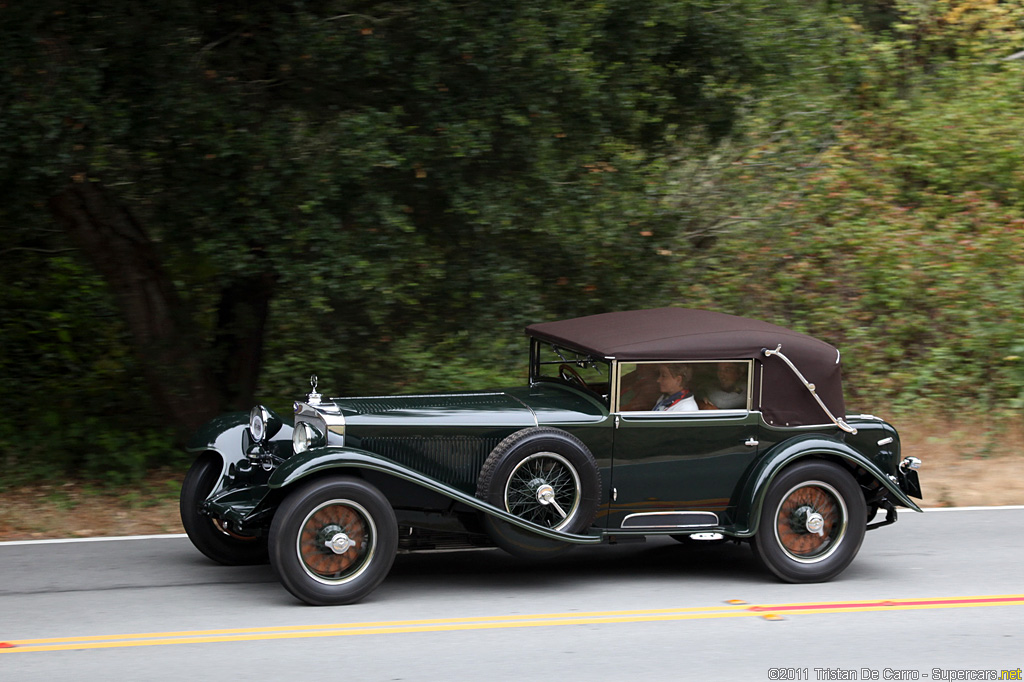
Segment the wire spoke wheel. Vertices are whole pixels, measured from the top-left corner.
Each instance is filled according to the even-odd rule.
[[[846,506],[838,492],[831,486],[820,481],[811,481],[794,488],[784,495],[776,513],[776,537],[780,545],[789,556],[798,561],[819,561],[833,552],[842,541],[848,521]]]
[[[601,496],[601,478],[596,462],[584,443],[574,436],[562,430],[548,427],[532,427],[515,432],[500,442],[488,456],[478,477],[477,496],[497,508],[543,528],[574,534],[586,531],[595,518]],[[506,551],[517,556],[531,558],[551,557],[568,550],[573,545],[559,540],[537,535],[534,530],[522,528],[485,512],[482,517],[484,529],[495,544]]]
[[[377,488],[359,478],[340,476],[324,476],[294,486],[275,513],[270,532],[270,561],[283,586],[300,599],[314,605],[331,605],[352,603],[365,597],[383,581],[392,565],[398,545],[397,520],[389,501]]]
[[[509,512],[534,523],[555,529],[560,529],[571,523],[580,505],[581,487],[579,476],[575,468],[562,456],[552,452],[541,452],[526,457],[512,471],[505,488],[505,507]]]
[[[314,509],[304,521],[297,539],[296,548],[304,568],[311,577],[322,582],[333,583],[345,582],[355,577],[365,568],[373,553],[376,531],[372,519],[364,508],[351,500],[331,500]]]
[[[755,558],[782,580],[795,583],[822,582],[835,577],[847,567],[859,551],[866,529],[866,503],[860,485],[848,470],[832,462],[807,460],[787,466],[769,485],[761,511],[757,530],[751,541]]]

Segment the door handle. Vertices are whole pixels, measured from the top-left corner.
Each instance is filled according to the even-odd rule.
[[[755,447],[759,445],[759,441],[753,438],[754,437],[749,437],[745,442],[744,444],[749,447]]]

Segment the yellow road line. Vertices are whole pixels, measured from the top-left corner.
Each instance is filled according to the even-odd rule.
[[[909,610],[1024,605],[1024,595],[990,595],[928,599],[891,599],[883,600],[750,605],[744,604],[684,608],[493,616],[393,621],[379,621],[332,624],[184,631],[12,640],[3,642],[0,654],[204,643],[294,639],[370,635],[582,625],[635,623],[747,617],[778,619],[782,615],[802,615],[897,610]]]
[[[528,621],[555,620],[567,618],[599,618],[615,616],[644,616],[664,614],[697,613],[706,611],[742,610],[750,607],[745,606],[728,606],[694,607],[682,609],[659,609],[616,611],[577,612],[557,614],[534,614],[393,621],[381,621],[272,627],[238,628],[216,630],[184,631],[149,633],[145,635],[109,635],[90,637],[90,640],[122,639],[141,636],[162,637],[195,636],[204,635],[307,631],[312,630],[329,630],[355,628],[374,628],[423,626],[430,625],[484,623],[507,621]],[[33,644],[81,641],[81,636],[70,638],[53,638],[29,640],[19,640],[18,643]]]

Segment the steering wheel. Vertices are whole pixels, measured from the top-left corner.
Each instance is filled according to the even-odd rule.
[[[559,374],[562,379],[566,381],[578,383],[582,387],[588,390],[591,390],[587,383],[577,371],[571,365],[564,363],[559,366]]]

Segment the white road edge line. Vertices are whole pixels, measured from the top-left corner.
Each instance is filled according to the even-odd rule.
[[[48,539],[17,541],[0,541],[0,546],[34,545],[39,544],[56,544],[117,541],[134,540],[169,539],[187,538],[187,534],[154,534],[152,535],[118,536],[55,539]]]
[[[923,508],[923,511],[930,512],[972,511],[1003,510],[1020,510],[1024,509],[1024,505],[1005,505],[1001,506],[975,506],[953,507],[933,507]]]
[[[164,539],[175,539],[186,538],[187,534],[156,534],[148,535],[77,538],[29,540],[19,541],[0,541],[0,547],[9,546],[46,544],[55,544],[122,541]],[[1013,510],[1024,510],[1024,505],[1004,505],[1002,506],[978,506],[956,507],[927,507],[922,510],[926,513],[939,512],[978,511]],[[906,513],[914,513],[907,510],[900,510]]]

